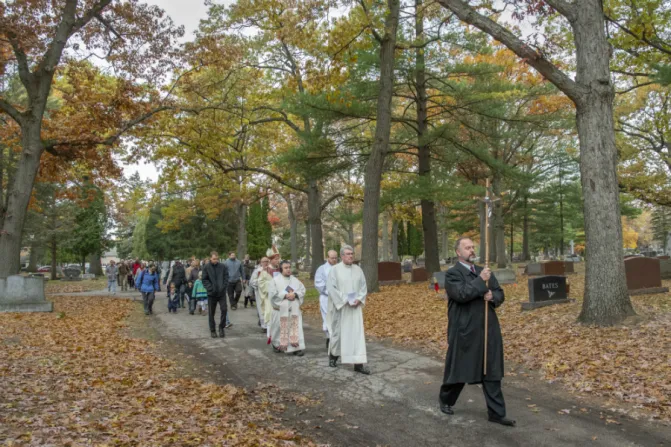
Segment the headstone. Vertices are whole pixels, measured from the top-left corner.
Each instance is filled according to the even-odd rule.
[[[499,269],[495,270],[492,270],[499,284],[512,284],[516,283],[516,272],[512,269]]]
[[[565,276],[540,276],[528,279],[529,299],[529,303],[521,303],[522,310],[530,310],[554,304],[569,303],[566,280]]]
[[[378,262],[378,281],[383,285],[388,285],[403,282],[402,275],[401,264],[397,262]]]
[[[411,273],[412,271],[412,262],[410,261],[405,261],[403,264],[403,272],[406,273]]]
[[[667,255],[662,255],[664,256],[657,256],[657,259],[663,260],[667,260],[671,259],[671,257]]]
[[[65,281],[81,281],[81,270],[79,267],[75,266],[68,266],[67,268],[63,269],[63,276],[62,280]]]
[[[542,264],[543,273],[546,275],[558,276],[562,276],[566,274],[565,261],[550,261]]]
[[[572,256],[574,253],[575,255],[574,246],[574,241],[572,240],[570,242],[570,246]]]
[[[440,271],[438,272],[434,272],[432,275],[434,281],[439,285],[439,289],[445,290],[445,279],[446,271]],[[432,284],[429,285],[429,288],[433,289],[434,287],[433,282],[432,280]]]
[[[542,275],[543,273],[543,268],[541,264],[539,263],[528,263],[524,271],[524,273],[531,276],[536,275]]]
[[[566,274],[570,274],[575,273],[574,264],[574,262],[564,262],[565,266],[565,272]]]
[[[425,259],[423,258],[418,258],[416,262],[416,264],[418,267],[422,267],[425,266]]]
[[[421,282],[428,281],[429,277],[427,272],[425,268],[423,267],[420,267],[413,269],[411,273],[411,282]]]
[[[660,275],[661,279],[671,279],[671,259],[660,259]]]
[[[661,268],[659,259],[642,257],[627,259],[624,262],[628,290],[630,295],[650,294],[659,293],[665,293],[669,291],[667,287],[662,287],[661,278]]]
[[[14,275],[7,278],[0,278],[0,312],[49,312],[53,311],[53,303],[46,300],[44,290],[45,279],[38,277],[26,277],[19,275]]]

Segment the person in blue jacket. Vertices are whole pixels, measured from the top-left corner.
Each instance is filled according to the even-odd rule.
[[[144,307],[145,316],[146,315],[154,314],[152,310],[156,291],[160,290],[159,275],[156,271],[156,267],[153,263],[148,269],[144,269],[136,278],[136,287],[141,291]]]

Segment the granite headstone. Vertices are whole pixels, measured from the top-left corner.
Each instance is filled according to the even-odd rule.
[[[81,281],[81,270],[79,267],[75,266],[68,266],[67,268],[63,269],[63,276],[62,280],[65,281]]]
[[[26,277],[19,275],[14,275],[6,278],[0,278],[0,312],[49,312],[53,311],[53,303],[46,300],[44,291],[45,283],[44,279],[39,277]]]
[[[411,273],[411,282],[423,282],[428,280],[429,278],[428,274],[425,268],[423,267],[420,267],[413,269]]]
[[[660,275],[661,279],[665,279],[667,280],[671,279],[671,259],[660,259]]]
[[[384,285],[388,285],[393,283],[402,282],[402,273],[401,264],[397,262],[378,262],[378,281]]]
[[[627,286],[630,295],[652,294],[659,293],[664,293],[669,291],[667,287],[662,287],[661,278],[661,268],[659,259],[643,257],[629,258],[624,260]]]
[[[550,276],[541,276],[528,279],[529,299],[529,303],[522,303],[522,310],[530,310],[554,304],[560,304],[569,302],[568,296],[567,285],[565,276],[558,276],[552,275]]]

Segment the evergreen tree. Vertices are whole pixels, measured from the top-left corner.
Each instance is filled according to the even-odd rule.
[[[671,232],[671,208],[665,207],[655,207],[652,213],[651,220],[654,239],[662,242],[664,251],[667,254],[670,247],[668,247],[669,236],[669,232]]]
[[[266,249],[272,245],[272,226],[268,220],[268,216],[270,211],[270,207],[268,197],[262,200],[261,212],[262,211],[260,218],[261,218],[261,233],[260,233],[262,237],[261,241],[265,248]]]
[[[405,225],[405,221],[399,221],[399,228],[397,237],[398,255],[400,259],[409,254],[408,247],[408,240],[406,234]]]
[[[92,254],[100,255],[106,247],[107,242],[105,237],[108,224],[108,219],[103,192],[97,187],[88,184],[83,188],[81,206],[75,215],[73,237],[69,249],[84,266],[86,257]]]
[[[411,256],[415,259],[424,252],[424,245],[422,230],[416,227],[412,222],[408,222],[407,227],[407,254]]]

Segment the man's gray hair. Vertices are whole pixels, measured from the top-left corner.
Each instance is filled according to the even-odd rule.
[[[472,238],[468,237],[461,237],[456,240],[454,248],[455,252],[459,249],[460,245],[463,240],[469,240]]]
[[[354,252],[354,249],[349,245],[343,245],[340,250],[340,256],[344,256],[344,254],[346,250],[350,250],[350,251]]]

